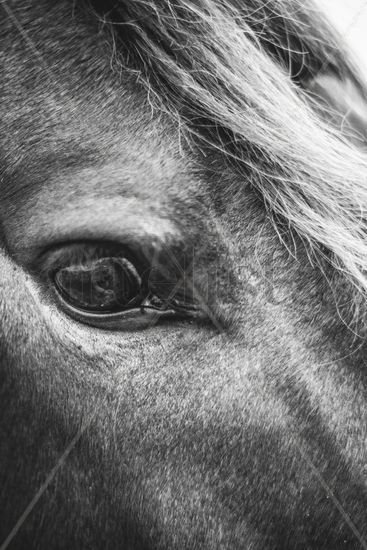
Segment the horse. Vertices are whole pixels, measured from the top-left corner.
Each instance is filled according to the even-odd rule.
[[[1,103],[0,161],[0,408],[0,549],[243,550],[330,550],[367,548],[367,414],[366,323],[367,87],[349,48],[314,2],[296,0],[0,0]]]

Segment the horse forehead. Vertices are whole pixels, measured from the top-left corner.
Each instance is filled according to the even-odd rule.
[[[0,183],[4,216],[13,227],[19,227],[25,211],[32,212],[48,226],[47,217],[57,215],[66,219],[63,213],[76,211],[83,205],[85,211],[92,202],[103,213],[103,204],[115,200],[115,211],[121,198],[125,200],[125,208],[139,212],[139,202],[147,204],[164,218],[178,217],[179,204],[187,203],[186,211],[194,212],[199,208],[195,197],[200,186],[200,178],[193,176],[192,156],[185,154],[180,143],[178,130],[168,117],[153,111],[145,91],[125,70],[111,70],[111,51],[105,40],[97,35],[95,23],[89,25],[87,19],[80,21],[73,16],[70,3],[60,2],[55,6],[42,1],[39,5],[23,4],[20,9],[16,3],[9,2],[12,11],[0,23],[5,32],[12,30],[15,38],[13,47],[4,51],[0,135],[0,148],[2,152],[2,177]]]
[[[114,58],[106,36],[100,36],[96,19],[88,25],[88,16],[81,20],[73,16],[71,3],[61,1],[54,5],[45,1],[40,3],[26,2],[17,3],[9,2],[0,7],[2,11],[8,6],[5,14],[0,23],[1,34],[2,68],[1,110],[3,125],[1,136],[1,147],[11,161],[35,158],[35,163],[52,166],[56,163],[74,165],[77,160],[98,163],[103,156],[111,156],[129,150],[129,155],[142,162],[141,139],[149,140],[149,151],[144,151],[144,157],[153,149],[158,150],[160,145],[166,149],[169,145],[167,120],[163,125],[160,116],[154,117],[143,87],[137,83],[136,75],[123,69]],[[162,162],[159,153],[157,161]],[[12,48],[7,47],[11,40]]]

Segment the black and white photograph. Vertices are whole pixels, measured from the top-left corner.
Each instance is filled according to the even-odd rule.
[[[0,0],[0,550],[367,550],[367,0]]]

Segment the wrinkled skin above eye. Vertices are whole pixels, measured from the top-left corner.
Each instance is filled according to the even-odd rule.
[[[124,258],[106,257],[90,261],[86,264],[72,265],[61,269],[55,274],[54,279],[57,290],[73,305],[78,308],[96,312],[111,312],[134,307],[140,304],[143,297],[142,293],[141,278],[132,264]]]

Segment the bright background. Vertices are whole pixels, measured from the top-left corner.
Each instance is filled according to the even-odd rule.
[[[351,45],[356,53],[364,69],[365,74],[367,77],[367,0],[316,0],[327,12],[333,21],[339,29],[345,38]]]

